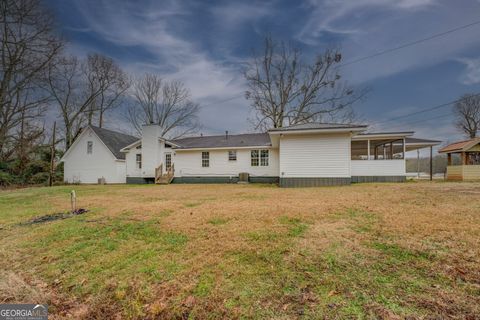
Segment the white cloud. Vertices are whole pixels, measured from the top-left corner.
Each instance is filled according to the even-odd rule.
[[[242,94],[245,90],[244,80],[239,70],[240,60],[235,55],[234,46],[245,45],[237,36],[245,36],[245,26],[250,26],[259,33],[268,31],[268,23],[280,10],[273,1],[250,4],[242,2],[224,2],[207,10],[213,20],[209,36],[214,44],[215,58],[203,50],[193,36],[183,37],[180,31],[189,23],[195,23],[198,5],[172,0],[163,1],[147,0],[140,5],[134,1],[120,5],[107,0],[88,1],[75,0],[78,12],[86,22],[85,28],[77,31],[91,32],[118,46],[148,53],[149,58],[134,61],[130,58],[120,61],[127,70],[133,73],[156,72],[170,79],[180,79],[190,88],[194,99],[207,106],[201,111],[201,121],[208,126],[205,133],[218,133],[224,131],[239,132],[247,130],[246,119],[250,110]],[[480,8],[478,1],[462,6],[436,0],[311,0],[306,5],[310,15],[303,17],[291,16],[291,30],[300,29],[296,38],[308,45],[305,51],[316,51],[322,43],[324,33],[340,34],[343,41],[340,45],[345,61],[368,55],[456,27],[478,19],[476,15]],[[475,26],[444,37],[349,66],[344,71],[345,78],[354,84],[402,72],[414,68],[422,68],[460,56],[465,49],[477,43],[479,26]],[[462,82],[467,83],[480,83],[479,60],[460,61],[465,64],[466,70]],[[233,97],[238,98],[221,102]]]
[[[249,110],[248,105],[242,95],[245,90],[244,81],[238,68],[218,63],[192,43],[182,38],[175,33],[170,23],[181,24],[183,18],[192,18],[188,6],[180,7],[179,2],[173,1],[160,3],[156,1],[148,1],[141,6],[134,4],[118,6],[110,1],[102,0],[94,2],[92,7],[85,2],[78,0],[76,4],[83,17],[87,22],[89,29],[108,41],[119,46],[137,47],[149,53],[154,58],[149,61],[142,60],[136,61],[120,61],[126,70],[136,75],[146,72],[157,73],[168,79],[175,79],[182,80],[191,91],[194,100],[208,106],[202,109],[200,116],[202,123],[210,125],[205,129],[209,132],[220,131],[227,129],[232,131],[246,129],[246,120]],[[235,23],[241,23],[248,17],[239,15],[235,16],[236,10],[247,10],[242,6],[217,8],[217,14],[224,19],[237,19]],[[229,109],[223,103],[215,103],[233,97],[239,97],[228,102]]]
[[[461,58],[456,61],[460,62],[465,65],[465,69],[460,78],[461,83],[465,84],[466,85],[471,85],[480,83],[480,58]]]
[[[341,48],[345,62],[370,55],[443,32],[477,20],[480,7],[478,2],[470,0],[463,5],[455,5],[450,2],[439,0],[405,0],[401,1],[387,0],[364,0],[352,1],[329,0],[311,2],[312,13],[302,29],[297,35],[297,39],[314,48],[325,45],[324,40],[332,37],[324,37],[330,33],[335,33],[339,43],[333,44]],[[471,27],[380,56],[347,66],[343,72],[346,78],[355,84],[396,74],[416,68],[424,68],[447,61],[478,44],[478,34],[480,26],[476,25]]]
[[[360,27],[356,28],[352,27],[346,27],[350,24],[344,19],[355,17],[362,13],[363,10],[379,8],[391,10],[406,9],[416,9],[423,8],[434,3],[437,0],[310,0],[309,4],[313,11],[310,17],[307,21],[304,27],[297,36],[302,41],[309,44],[316,41],[315,38],[321,35],[322,32],[328,32],[344,34],[353,34],[365,31]]]
[[[214,6],[210,10],[219,24],[226,30],[231,30],[246,23],[251,23],[256,21],[259,19],[274,13],[274,9],[269,2],[265,2],[253,5],[243,2],[226,2],[220,5]]]

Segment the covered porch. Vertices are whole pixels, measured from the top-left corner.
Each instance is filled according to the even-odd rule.
[[[448,145],[438,151],[441,153],[446,153],[447,155],[448,163],[446,175],[447,180],[467,181],[470,180],[480,180],[480,138],[476,138],[458,142]],[[459,163],[454,164],[454,157],[459,157]]]
[[[406,177],[406,163],[405,158],[407,152],[426,148],[430,148],[430,179],[432,179],[433,173],[432,159],[433,155],[433,146],[440,144],[440,141],[415,138],[411,137],[414,132],[391,132],[387,133],[366,133],[357,135],[352,137],[351,150],[351,174],[353,182],[379,182],[386,181],[390,182],[405,181]]]

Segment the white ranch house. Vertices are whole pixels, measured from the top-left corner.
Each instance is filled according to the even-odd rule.
[[[404,181],[406,177],[405,152],[438,145],[440,141],[413,138],[413,132],[395,132],[367,133],[367,125],[318,123],[310,123],[270,130],[266,133],[241,134],[235,135],[200,136],[171,140],[167,140],[160,135],[161,129],[158,125],[147,125],[143,127],[141,138],[131,136],[101,128],[90,126],[83,131],[63,156],[65,181],[71,183],[96,183],[101,179],[108,183],[227,183],[240,181],[278,183],[283,187],[349,184],[353,182],[394,181]]]

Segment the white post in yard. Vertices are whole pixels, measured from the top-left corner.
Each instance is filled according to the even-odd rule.
[[[76,195],[75,190],[72,190],[71,193],[71,206],[72,212],[73,214],[76,210]]]

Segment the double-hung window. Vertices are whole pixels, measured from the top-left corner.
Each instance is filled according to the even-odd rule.
[[[269,164],[269,150],[251,150],[251,166],[268,166]]]
[[[209,167],[209,152],[202,152],[202,167]]]
[[[261,150],[260,153],[260,165],[263,166],[268,166],[269,164],[269,150]]]
[[[237,152],[235,151],[228,151],[228,160],[231,161],[236,161],[237,159]]]
[[[142,167],[142,155],[140,154],[136,154],[136,167],[139,169],[143,168]]]
[[[251,166],[259,166],[259,150],[251,150]]]

